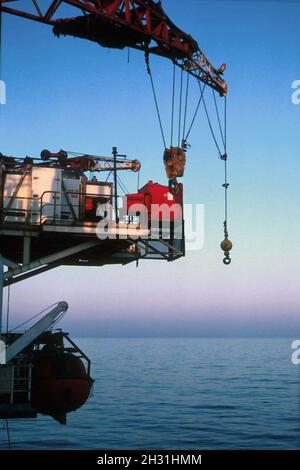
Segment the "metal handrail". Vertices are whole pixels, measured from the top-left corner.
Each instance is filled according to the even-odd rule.
[[[0,384],[6,382],[8,385],[7,389],[7,393],[10,397],[10,404],[13,405],[15,400],[16,394],[26,394],[29,401],[31,397],[32,383],[32,364],[30,363],[28,364],[15,364],[11,366],[11,376],[4,378],[0,378]],[[17,374],[22,374],[22,368],[25,376],[18,376]]]
[[[30,221],[28,221],[28,215],[35,212],[30,203],[30,209],[24,208],[11,208],[10,210],[16,213],[20,213],[24,214],[25,222],[29,224],[36,225],[43,225],[44,211],[45,207],[64,208],[68,208],[71,206],[67,203],[57,203],[57,198],[55,197],[53,202],[42,202],[46,194],[52,194],[55,196],[61,195],[60,196],[68,195],[71,196],[77,196],[81,199],[78,204],[72,204],[73,209],[79,209],[84,207],[84,203],[82,202],[82,198],[90,198],[98,196],[94,193],[79,192],[77,191],[44,191],[42,195],[38,197],[30,197],[18,196],[14,197],[14,200],[24,200],[34,202],[38,201],[40,206],[37,212],[39,212],[39,221],[35,222],[34,224]],[[106,199],[108,201],[112,201],[115,196],[111,195],[107,196],[103,194],[103,199]],[[53,220],[57,221],[60,220],[66,220],[55,216],[56,212],[54,209],[54,216]],[[12,196],[3,196],[3,201],[12,199]],[[6,223],[5,222],[6,217],[10,215],[7,213],[2,223]],[[84,218],[79,215],[79,220],[84,220]],[[122,198],[123,196],[118,195],[117,198]],[[4,206],[1,212],[5,210]]]
[[[43,204],[43,198],[46,194],[61,195],[74,195],[85,198],[94,197],[98,195],[94,193],[79,192],[73,191],[44,191],[40,198],[41,199],[40,212],[40,221],[42,220],[43,216],[43,209],[48,206],[54,206],[54,216],[56,213],[55,208],[58,207],[69,207],[69,204],[57,204],[56,201],[56,197],[54,203],[48,202]],[[103,199],[107,199],[107,201],[115,199],[113,195],[111,195],[107,196],[103,195]],[[85,206],[82,202],[77,205],[72,204],[73,208],[81,208]],[[54,220],[65,220],[63,219],[54,217]],[[123,196],[118,196],[116,197],[120,198]],[[79,216],[79,220],[83,220],[80,218]],[[42,222],[39,223],[42,224]]]

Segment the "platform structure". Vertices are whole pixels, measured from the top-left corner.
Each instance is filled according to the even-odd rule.
[[[43,154],[44,161],[25,158],[23,162],[11,157],[0,157],[0,251],[4,268],[2,285],[7,286],[62,265],[77,266],[101,266],[109,264],[119,264],[124,265],[142,259],[150,259],[174,261],[184,255],[184,232],[181,239],[175,238],[172,226],[166,228],[161,224],[154,228],[141,223],[138,217],[131,217],[124,208],[128,197],[118,195],[117,172],[126,169],[136,170],[140,165],[137,160],[129,160],[124,156],[119,156],[114,148],[112,157],[94,157],[88,156],[69,158],[62,151],[57,154]],[[95,172],[107,170],[114,174],[114,183],[96,180]],[[104,218],[100,211],[106,211],[106,206],[113,207],[109,216],[109,228],[101,229],[99,222]],[[171,198],[166,186],[166,200]],[[143,202],[149,195],[143,193]],[[102,236],[105,230],[106,238]]]
[[[68,156],[67,152],[61,151],[55,154],[43,150],[39,159],[26,157],[22,159],[0,155],[0,418],[34,418],[40,413],[50,415],[62,424],[66,423],[67,413],[80,407],[87,400],[93,381],[90,375],[90,361],[65,332],[53,330],[54,326],[68,308],[66,302],[61,301],[28,330],[17,333],[2,330],[3,322],[2,313],[4,288],[60,266],[87,266],[124,265],[144,259],[175,261],[184,255],[184,238],[182,186],[178,186],[178,194],[172,194],[168,186],[163,186],[150,182],[134,194],[118,195],[118,171],[123,170],[139,171],[140,163],[117,154],[117,149],[113,147],[113,157],[98,157],[87,155]],[[156,213],[153,227],[152,206],[165,206],[168,221],[167,225],[163,210]],[[77,376],[57,375],[62,363],[66,365],[65,373],[72,368]],[[113,176],[113,182],[98,178],[102,171],[109,171]],[[45,379],[44,370],[52,371],[50,376]]]
[[[174,261],[184,255],[184,239],[175,239],[171,230],[167,236],[161,227],[156,230],[143,227],[134,223],[124,223],[112,224],[106,239],[98,239],[104,231],[99,230],[98,223],[89,221],[75,221],[71,224],[57,218],[53,220],[49,220],[34,224],[27,224],[3,221],[0,225],[0,243],[3,278],[3,287],[7,286],[52,269],[62,265],[75,266],[102,266],[112,264],[118,264],[123,265],[143,259]]]

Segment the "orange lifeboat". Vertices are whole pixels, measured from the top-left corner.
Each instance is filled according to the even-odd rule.
[[[39,413],[51,416],[62,424],[66,424],[66,414],[76,410],[82,406],[87,400],[90,394],[93,382],[82,361],[79,357],[69,353],[61,351],[46,352],[40,351],[32,361],[32,396],[31,401],[32,405]]]

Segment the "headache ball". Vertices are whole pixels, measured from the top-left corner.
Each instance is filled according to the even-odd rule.
[[[232,250],[233,245],[231,241],[227,239],[224,239],[221,244],[221,248],[224,252],[228,252]]]

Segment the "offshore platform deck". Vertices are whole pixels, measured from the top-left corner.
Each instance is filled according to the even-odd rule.
[[[176,194],[172,193],[168,187],[150,182],[133,194],[119,195],[117,172],[124,170],[139,171],[140,163],[136,160],[131,160],[119,155],[114,147],[113,157],[98,157],[83,155],[70,158],[66,152],[61,151],[55,155],[43,150],[39,159],[25,158],[21,159],[4,156],[0,157],[0,181],[1,185],[0,220],[0,244],[3,263],[8,268],[4,273],[4,286],[14,283],[61,265],[103,266],[109,264],[125,264],[142,259],[164,259],[171,262],[184,255],[184,237],[182,185],[178,185]],[[113,182],[101,181],[95,175],[106,171],[113,174]]]

